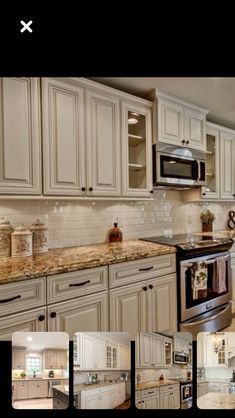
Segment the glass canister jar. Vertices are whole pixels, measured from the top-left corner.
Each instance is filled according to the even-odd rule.
[[[37,254],[47,252],[48,250],[48,229],[46,225],[41,221],[38,218],[31,226],[30,230],[32,231],[33,235],[33,254]]]
[[[2,217],[0,217],[0,257],[9,257],[11,253],[11,234],[13,231],[13,229],[10,223],[6,218]]]
[[[12,257],[21,257],[28,256],[32,255],[32,232],[24,226],[22,225],[16,228],[14,232],[12,232],[11,237],[11,253]]]

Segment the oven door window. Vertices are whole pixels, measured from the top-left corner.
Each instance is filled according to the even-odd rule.
[[[161,177],[170,178],[175,178],[193,180],[197,180],[198,174],[198,166],[197,161],[184,159],[172,156],[173,157],[162,155],[160,157]]]
[[[186,293],[186,308],[190,308],[199,304],[210,300],[223,295],[229,292],[228,285],[228,266],[227,261],[225,257],[221,257],[210,260],[193,262],[185,269]]]
[[[182,400],[185,400],[191,397],[192,397],[192,385],[184,385],[186,386],[182,386]]]

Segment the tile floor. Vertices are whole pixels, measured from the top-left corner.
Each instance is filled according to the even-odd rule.
[[[26,400],[14,401],[12,406],[13,406],[14,409],[53,409],[53,399],[51,398],[45,398],[41,399],[36,399]]]

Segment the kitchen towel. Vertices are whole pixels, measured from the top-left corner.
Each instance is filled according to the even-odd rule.
[[[221,256],[223,257],[218,257],[215,262],[215,266],[213,272],[213,291],[219,294],[227,291],[226,282],[226,262],[225,257]]]
[[[192,298],[197,300],[200,296],[200,291],[207,290],[207,286],[208,272],[207,264],[204,262],[196,262],[198,263],[193,263],[192,272]]]

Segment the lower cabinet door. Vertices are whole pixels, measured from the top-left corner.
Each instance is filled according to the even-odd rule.
[[[92,395],[87,395],[86,393],[86,397],[84,409],[100,409],[100,402],[101,404],[100,396],[101,398],[100,394]]]
[[[174,391],[169,394],[169,408],[172,409],[179,409],[180,407],[180,395],[179,391]]]
[[[19,400],[23,399],[27,399],[28,397],[28,391],[27,380],[26,382],[20,381],[22,382],[16,382],[17,386],[17,394],[15,399]]]
[[[110,392],[101,393],[100,398],[99,405],[99,409],[111,409],[113,406],[113,393],[109,391]]]
[[[167,393],[163,393],[165,394],[160,394],[160,409],[169,409],[169,394]]]
[[[47,331],[46,326],[46,308],[42,307],[44,308],[39,308],[34,310],[30,310],[19,314],[14,315],[10,315],[6,317],[2,317],[0,320],[0,340],[11,340],[12,333],[17,331],[28,332],[42,332]]]
[[[60,331],[67,332],[72,340],[74,332],[82,331],[91,332],[109,331],[108,318],[108,293],[106,290],[105,292],[101,292],[94,295],[77,298],[71,301],[55,304],[48,307],[48,331]]]
[[[159,396],[154,396],[156,397],[149,397],[151,398],[144,399],[144,401],[142,409],[159,409]]]
[[[115,332],[129,332],[133,339],[138,331],[147,331],[146,296],[146,291],[144,290],[146,287],[146,282],[142,282],[132,285],[124,286],[110,291],[110,331]]]
[[[171,330],[177,330],[177,323],[176,300],[176,274],[172,274],[154,280],[150,280],[148,287],[149,288],[148,295],[148,332],[162,332]]]

